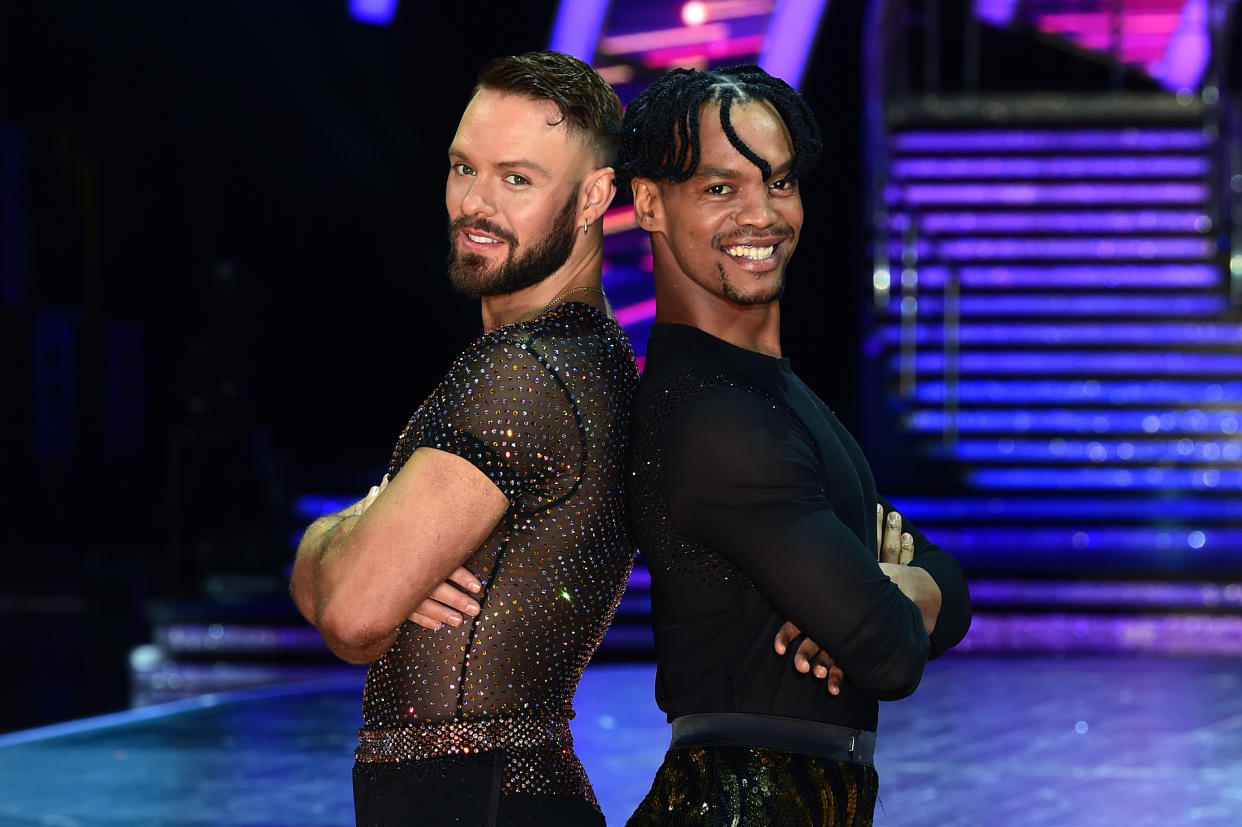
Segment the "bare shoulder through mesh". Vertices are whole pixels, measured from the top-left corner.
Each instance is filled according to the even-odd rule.
[[[389,472],[394,475],[418,447],[432,447],[462,456],[481,470],[504,493],[512,508],[525,511],[536,510],[562,497],[579,484],[583,469],[582,437],[577,407],[564,383],[541,352],[550,346],[540,340],[537,333],[523,329],[503,328],[474,342],[454,363],[448,374],[411,420],[395,448]]]

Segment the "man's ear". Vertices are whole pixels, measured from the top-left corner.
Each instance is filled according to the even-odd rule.
[[[583,181],[581,197],[582,201],[581,205],[582,213],[586,222],[592,224],[601,219],[616,195],[615,172],[612,167],[602,167],[589,174]]]
[[[665,221],[661,194],[658,184],[651,179],[637,178],[632,179],[631,185],[633,196],[633,206],[636,219],[640,227],[649,232],[663,232]]]

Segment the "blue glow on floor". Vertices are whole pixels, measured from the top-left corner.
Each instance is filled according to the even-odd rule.
[[[876,827],[1111,825],[1234,825],[1242,789],[1242,663],[1235,658],[1165,658],[1146,656],[958,655],[931,662],[914,697],[882,705],[876,761],[881,781]],[[34,825],[294,825],[312,827],[352,823],[350,769],[359,715],[359,686],[315,693],[261,693],[224,703],[48,737],[0,748],[0,823]],[[621,825],[648,789],[667,742],[667,726],[652,700],[653,668],[646,664],[590,666],[576,700],[575,740],[610,824]]]

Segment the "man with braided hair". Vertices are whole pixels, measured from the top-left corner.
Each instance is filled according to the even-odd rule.
[[[637,222],[651,234],[657,309],[631,423],[627,493],[635,537],[651,572],[658,702],[672,723],[672,743],[650,791],[630,821],[631,825],[870,825],[879,785],[872,758],[879,700],[902,698],[916,689],[927,659],[960,642],[970,622],[969,599],[959,566],[879,498],[866,458],[830,409],[800,380],[780,351],[780,299],[804,218],[798,184],[821,153],[820,133],[808,106],[789,86],[752,65],[706,72],[679,69],[669,72],[629,104],[623,124],[617,175],[631,182]],[[845,677],[824,689],[795,659],[818,649]],[[807,633],[796,653],[778,632],[785,620]],[[887,513],[885,540],[877,560],[874,519]],[[898,536],[910,565],[899,565]]]
[[[399,435],[384,483],[350,508],[312,523],[299,545],[291,586],[298,607],[338,656],[368,665],[354,775],[355,812],[358,825],[603,825],[603,816],[574,748],[569,727],[574,692],[620,601],[635,555],[624,516],[623,461],[629,410],[637,373],[629,341],[610,314],[601,289],[603,215],[616,192],[612,166],[622,108],[614,91],[583,61],[552,51],[500,58],[486,66],[449,147],[445,194],[451,242],[450,276],[455,288],[480,300],[484,333],[461,354]],[[405,315],[422,324],[429,309],[412,307]]]

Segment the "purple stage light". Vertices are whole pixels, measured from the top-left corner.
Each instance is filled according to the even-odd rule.
[[[1108,434],[1140,433],[1147,434],[1204,434],[1233,436],[1242,431],[1242,409],[1206,410],[1130,409],[961,410],[952,415],[942,410],[917,410],[907,418],[906,427],[914,431],[942,432],[951,421],[956,430],[963,433],[1010,431],[1021,433],[1050,432]]]
[[[1000,293],[959,296],[959,312],[964,317],[1011,316],[1093,316],[1108,315],[1131,316],[1190,316],[1223,313],[1229,309],[1228,297],[1222,294],[1208,293],[1184,295],[1132,294],[1117,293],[1081,294]],[[943,312],[944,300],[942,295],[919,295],[919,314],[939,314]],[[900,297],[894,297],[888,311],[895,316]]]
[[[829,0],[785,0],[776,4],[769,21],[757,63],[770,74],[783,80],[795,89],[799,88],[809,53],[815,41],[819,21]]]
[[[920,520],[920,528],[944,548],[950,549],[963,565],[981,569],[1082,571],[1086,562],[1095,572],[1112,565],[1125,572],[1159,570],[1178,576],[1199,570],[1211,571],[1213,575],[1226,568],[1236,571],[1242,562],[1242,530],[1214,526],[1205,530],[1180,526],[1100,526],[1096,522],[1044,528],[1029,526],[1013,527],[1001,525],[982,527],[931,524]],[[1126,584],[1094,581],[1101,589],[1097,599],[1102,603],[1136,605],[1144,600],[1167,601],[1166,606],[1234,606],[1239,597],[1239,584],[1146,584],[1152,587],[1150,594],[1128,592]],[[970,579],[971,600],[977,609],[990,604],[1001,605],[1007,600],[1022,603],[1024,598],[1003,586],[990,595],[985,585],[983,598],[976,591],[976,587],[992,581]],[[1081,599],[1089,603],[1088,590],[1067,591],[1059,600]],[[1162,589],[1174,585],[1185,586],[1186,592]],[[1043,595],[1049,603],[1060,602],[1055,594]],[[1031,600],[1042,589],[1032,582]]]
[[[372,25],[389,25],[395,17],[398,7],[398,0],[350,0],[349,10],[352,17],[360,22]]]
[[[1112,608],[1242,608],[1242,583],[1215,583],[1079,581],[971,579],[970,587],[972,606],[1013,606],[1025,604],[1043,607],[1058,606],[1108,606]],[[1188,530],[1171,531],[1146,527],[1096,529],[1090,531],[1093,552],[1096,548],[1148,550],[1157,548],[1187,547]],[[1011,543],[1018,543],[1022,549],[1073,547],[1077,536],[1083,533],[1070,528],[1037,530],[1023,528],[1004,531],[999,544],[1009,549]],[[1236,548],[1242,548],[1242,531],[1235,529],[1214,529],[1210,535],[1217,541],[1228,540]],[[987,535],[980,533],[975,537],[984,541]]]
[[[890,186],[886,193],[887,203],[921,205],[930,204],[1015,205],[1128,204],[1200,204],[1207,200],[1209,193],[1207,184],[1184,182],[1151,182],[1143,184],[1132,183],[1030,184],[910,184]]]
[[[970,462],[1032,462],[1060,464],[1077,464],[1115,462],[1163,463],[1168,462],[1238,462],[1242,457],[1242,440],[1198,442],[1190,439],[1149,441],[1140,439],[1116,441],[1049,438],[1036,440],[1002,438],[998,439],[958,439],[948,452],[953,459]]]
[[[1174,91],[1197,88],[1207,67],[1211,52],[1207,0],[1186,0],[1182,8],[1177,26],[1168,41],[1163,57],[1150,67],[1151,74],[1166,88]]]
[[[974,469],[966,472],[965,477],[970,486],[981,489],[1006,490],[1031,490],[1112,489],[1135,490],[1185,489],[1201,491],[1242,491],[1242,469],[1133,468],[1102,467],[1098,468],[1064,468],[1024,467],[1022,468]]]
[[[619,308],[614,311],[614,317],[619,325],[625,328],[643,321],[654,320],[656,309],[655,299],[651,298],[634,304]]]
[[[588,63],[593,63],[600,34],[609,5],[609,0],[563,0],[559,5],[548,49],[572,55]]]
[[[991,25],[998,27],[1007,27],[1013,18],[1020,0],[975,0],[974,7],[974,13],[978,19]]]
[[[955,334],[960,345],[1046,345],[1063,346],[1086,345],[1242,345],[1242,325],[1235,323],[1191,322],[1156,322],[1148,323],[1126,322],[1058,324],[1021,323],[991,324],[966,322],[956,328]],[[918,324],[915,333],[915,341],[920,344],[941,345],[945,339],[944,325],[937,323]],[[880,331],[883,341],[891,345],[898,344],[904,334],[895,321]]]
[[[1015,351],[964,352],[957,355],[957,369],[964,374],[1051,374],[1074,375],[1126,374],[1149,375],[1190,373],[1235,375],[1242,374],[1242,354],[1230,353],[1164,352],[1134,352],[1063,351],[1043,352]],[[917,371],[938,373],[944,369],[945,357],[943,353],[917,353],[913,359]],[[895,373],[899,366],[899,359],[894,355],[889,366]]]
[[[1242,403],[1242,382],[1215,382],[1158,380],[1130,381],[1084,379],[1035,381],[1025,380],[964,380],[954,385],[954,396],[962,404],[988,403],[995,404],[1059,404],[1108,402],[1115,405],[1136,404],[1173,404]],[[939,404],[945,400],[945,383],[940,380],[916,383],[913,394],[914,401],[926,404]]]
[[[1149,615],[1117,616],[1094,614],[1053,614],[1041,612],[1027,615],[977,613],[967,636],[953,651],[960,653],[1009,651],[1030,653],[1036,651],[1070,653],[1118,652],[1159,654],[1242,655],[1242,618],[1226,616],[1153,616]]]
[[[1216,250],[1213,240],[1202,238],[1132,237],[1075,238],[923,238],[918,241],[917,250],[920,259],[933,258],[943,261],[970,261],[994,259],[1008,260],[1023,259],[1092,259],[1105,261],[1123,259],[1163,260],[1172,259],[1206,259],[1215,256]],[[890,255],[896,258],[902,255],[904,244],[895,239],[890,245]]]
[[[1023,151],[1096,150],[1130,151],[1135,150],[1201,150],[1207,148],[1210,142],[1200,129],[1131,129],[1043,130],[1001,129],[979,130],[910,131],[892,135],[891,146],[895,152],[953,151],[970,151],[989,150],[1010,152]]]
[[[1058,233],[1109,232],[1125,234],[1143,231],[1180,232],[1203,232],[1211,229],[1211,222],[1199,209],[1185,210],[1132,210],[1049,212],[927,212],[919,214],[918,227],[922,234],[954,234],[980,232],[1045,232]],[[910,219],[906,213],[894,213],[890,218],[890,226],[894,231]]]
[[[890,496],[895,508],[921,527],[942,521],[964,523],[973,526],[983,523],[1007,523],[1036,520],[1083,520],[1095,524],[1107,520],[1147,522],[1156,513],[1166,520],[1185,523],[1235,521],[1242,520],[1242,497],[1186,497],[1093,495],[1085,493],[1073,496],[998,496],[991,494],[945,498],[909,496]]]
[[[897,158],[891,166],[892,177],[898,180],[952,178],[1002,178],[1043,179],[1194,177],[1203,177],[1211,171],[1208,158],[1200,156],[1146,156],[1054,157],[999,157]]]
[[[1155,287],[1217,287],[1223,280],[1223,275],[1211,264],[1178,264],[1091,266],[1075,265],[1053,266],[964,266],[956,269],[962,286],[980,288],[1045,287],[1107,288],[1120,287],[1134,288]],[[941,266],[929,266],[918,269],[919,287],[944,287],[949,270]]]

